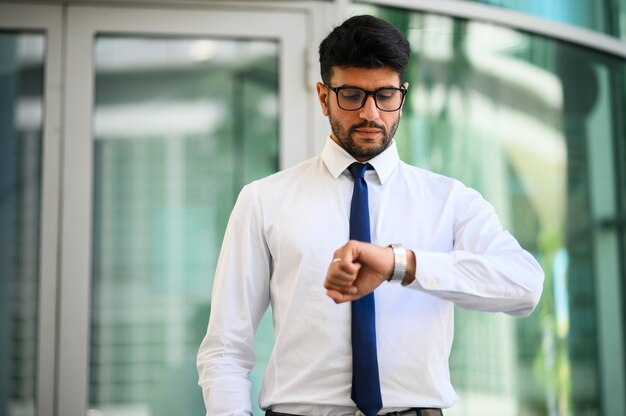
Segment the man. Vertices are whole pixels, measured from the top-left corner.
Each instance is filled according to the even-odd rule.
[[[503,312],[517,316],[529,315],[539,301],[544,275],[535,260],[501,226],[491,206],[478,193],[459,182],[400,162],[394,139],[408,85],[401,80],[409,55],[409,42],[391,25],[371,16],[354,16],[332,31],[319,47],[322,81],[316,87],[323,114],[329,117],[332,132],[320,156],[244,187],[233,210],[225,236],[215,278],[209,327],[198,355],[198,366],[207,412],[211,415],[245,415],[251,413],[250,383],[247,377],[254,364],[254,331],[271,301],[276,342],[266,370],[259,402],[269,415],[374,415],[379,414],[440,415],[458,399],[450,383],[448,361],[453,335],[453,310],[455,304],[468,309]]]

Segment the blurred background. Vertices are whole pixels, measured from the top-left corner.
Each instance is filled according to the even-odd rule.
[[[330,130],[316,103],[314,84],[319,80],[317,45],[333,26],[354,14],[370,13],[391,21],[411,42],[412,56],[405,80],[411,85],[396,139],[404,161],[460,179],[478,190],[493,204],[505,225],[540,262],[546,272],[543,300],[527,319],[457,310],[454,346],[450,362],[453,382],[461,399],[446,415],[521,416],[626,415],[626,373],[624,339],[626,313],[626,0],[522,0],[212,1],[208,0],[60,1],[0,1],[0,416],[152,416],[205,414],[195,366],[196,353],[208,322],[213,273],[228,215],[242,185],[318,154]],[[269,310],[257,331],[257,364],[252,374],[254,405],[273,340]]]

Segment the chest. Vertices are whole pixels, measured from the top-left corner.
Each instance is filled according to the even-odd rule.
[[[339,178],[338,180],[303,183],[289,189],[277,191],[275,201],[265,214],[264,233],[273,259],[285,257],[296,259],[312,265],[325,267],[332,257],[332,252],[349,240],[349,221],[353,182],[348,178]],[[454,211],[451,200],[423,189],[419,186],[402,181],[390,182],[382,184],[370,179],[368,186],[368,200],[372,243],[380,245],[401,243],[410,248],[437,251],[450,251],[453,245],[454,229]]]

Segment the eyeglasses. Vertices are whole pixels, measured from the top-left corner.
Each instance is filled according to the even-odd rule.
[[[393,112],[400,109],[404,100],[405,95],[407,91],[405,87],[395,88],[388,87],[370,91],[355,87],[336,87],[334,88],[327,84],[324,84],[327,88],[335,93],[337,98],[337,103],[340,108],[347,111],[355,111],[361,109],[365,104],[368,96],[373,96],[377,108],[382,111],[387,112]]]

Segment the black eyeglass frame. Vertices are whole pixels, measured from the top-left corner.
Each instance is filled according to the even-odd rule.
[[[400,110],[403,104],[407,90],[404,86],[398,88],[392,87],[385,87],[374,90],[367,90],[357,87],[345,86],[347,87],[332,87],[324,82],[324,84],[327,88],[335,93],[337,101],[339,108],[345,111],[357,111],[364,107],[368,97],[371,96],[373,97],[376,107],[381,111],[386,112],[394,112]],[[386,110],[379,107],[376,97],[377,93],[384,90],[393,90],[400,91],[402,95],[402,98],[398,107],[394,110]],[[365,95],[364,96],[360,106],[354,109],[344,109],[339,103],[339,92],[345,89],[353,89],[363,91]]]

